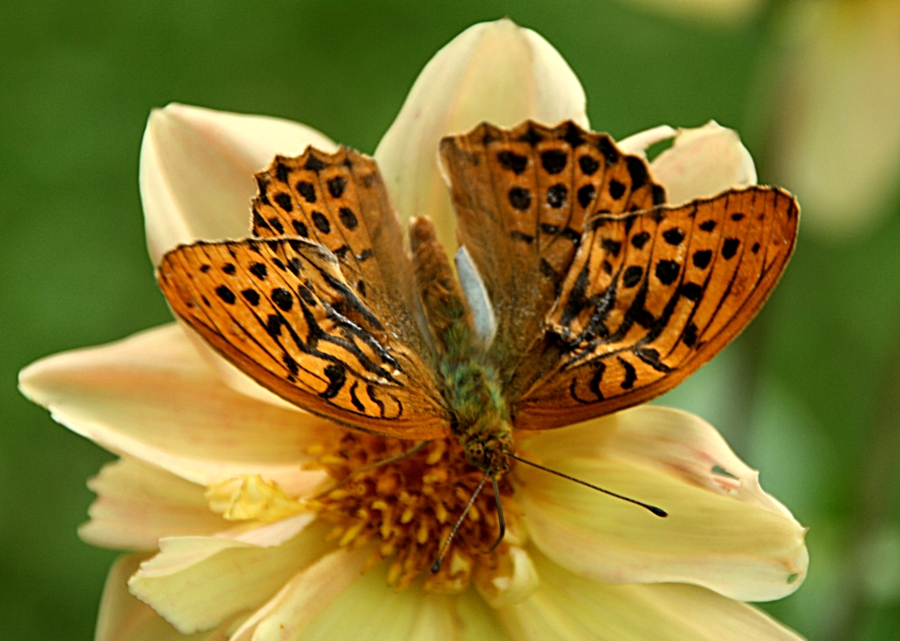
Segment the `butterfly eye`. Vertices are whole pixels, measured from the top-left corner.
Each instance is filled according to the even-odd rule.
[[[475,466],[480,468],[484,466],[479,464],[484,460],[484,447],[480,442],[474,441],[470,441],[465,444],[465,448],[466,458]]]

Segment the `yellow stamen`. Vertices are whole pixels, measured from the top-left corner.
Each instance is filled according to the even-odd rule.
[[[499,560],[509,555],[509,546],[504,542],[491,554],[481,554],[497,540],[498,528],[493,492],[479,495],[447,552],[446,559],[439,572],[431,576],[429,570],[450,530],[484,475],[468,463],[460,446],[452,439],[433,441],[415,453],[383,465],[359,469],[407,452],[415,443],[342,430],[318,455],[316,467],[327,471],[341,486],[306,504],[336,526],[329,538],[337,539],[340,546],[357,546],[368,540],[379,541],[374,553],[379,559],[389,559],[388,583],[398,589],[406,588],[424,576],[423,589],[445,593],[454,593],[466,589],[476,566],[482,574],[502,565]],[[499,479],[505,516],[515,524],[517,513],[512,496],[512,486],[504,479]]]

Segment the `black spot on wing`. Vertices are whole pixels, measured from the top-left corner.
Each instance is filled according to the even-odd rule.
[[[626,165],[630,174],[632,183],[631,187],[632,191],[636,191],[645,185],[648,179],[647,169],[645,163],[639,158],[635,156],[626,156]]]
[[[617,257],[621,250],[621,242],[613,240],[609,238],[601,238],[601,246],[603,250],[611,254],[615,257]]]
[[[554,175],[562,172],[565,168],[567,164],[567,154],[563,151],[553,149],[555,150],[548,150],[541,153],[541,161],[542,165],[547,172]]]
[[[625,270],[622,281],[625,288],[630,288],[636,286],[641,280],[643,276],[643,267],[636,265],[632,265]]]
[[[280,193],[273,198],[279,206],[286,212],[290,213],[293,209],[292,199],[289,194],[285,193]]]
[[[582,208],[587,208],[595,197],[596,193],[595,187],[591,184],[587,184],[578,189],[577,194],[578,201]]]
[[[685,329],[682,336],[682,340],[686,346],[691,347],[696,343],[697,337],[698,327],[692,322],[690,322]]]
[[[642,250],[651,237],[649,233],[645,231],[635,234],[631,239],[631,243],[637,250]]]
[[[215,291],[218,296],[221,300],[227,304],[232,305],[236,302],[236,298],[234,294],[227,286],[222,285],[217,287]]]
[[[694,266],[695,266],[701,269],[704,269],[710,264],[712,256],[712,250],[698,250],[693,254],[692,259]]]
[[[529,191],[520,187],[512,187],[509,191],[508,196],[511,206],[520,211],[527,211],[530,207],[532,198]]]
[[[585,175],[592,176],[600,167],[600,163],[592,157],[588,155],[583,155],[578,160],[581,170]]]
[[[302,197],[309,203],[315,203],[317,199],[315,188],[310,182],[304,181],[299,181],[295,187]]]
[[[283,356],[283,360],[285,365],[294,377],[299,373],[299,367],[296,361],[289,354],[285,353]]]
[[[680,228],[674,227],[667,230],[662,234],[665,241],[669,244],[675,246],[679,246],[685,237],[684,233]]]
[[[304,167],[308,170],[316,172],[320,171],[328,166],[325,162],[312,153],[310,152],[307,160]]]
[[[737,252],[740,244],[740,240],[736,238],[727,238],[723,244],[722,251],[722,256],[727,260],[731,259]]]
[[[278,287],[272,290],[271,295],[273,303],[283,311],[290,311],[293,305],[293,297],[290,292],[286,289]]]
[[[279,314],[269,314],[265,323],[265,328],[268,334],[274,338],[280,337],[282,325],[286,323],[284,318]]]
[[[355,230],[358,226],[358,219],[352,210],[346,207],[341,207],[339,210],[339,217],[344,227],[351,231]]]
[[[326,216],[320,212],[314,211],[312,215],[313,222],[318,230],[323,234],[327,234],[331,231],[329,222]]]
[[[660,185],[654,184],[652,187],[652,196],[654,205],[660,205],[666,203],[666,193],[664,188]]]
[[[341,365],[336,363],[332,363],[324,368],[324,373],[329,381],[329,386],[318,395],[324,399],[330,399],[335,397],[340,391],[346,381],[346,369]]]
[[[357,395],[358,381],[354,381],[354,382],[349,391],[351,402],[357,410],[361,413],[365,411],[365,406],[359,399]]]
[[[661,362],[659,353],[656,349],[645,347],[638,347],[633,350],[633,352],[636,356],[656,370],[665,373],[672,371],[668,366]]]
[[[683,283],[679,290],[682,296],[694,302],[699,301],[703,293],[703,287],[696,283]]]
[[[621,199],[625,192],[626,188],[624,184],[617,180],[611,179],[608,187],[610,195],[615,201]]]
[[[256,290],[250,289],[246,289],[241,291],[241,295],[254,307],[258,305],[260,300],[260,296]]]
[[[656,277],[665,285],[671,285],[677,278],[681,268],[677,262],[669,260],[661,260],[657,262],[655,271]]]
[[[620,356],[617,358],[625,373],[625,377],[620,386],[624,390],[632,389],[637,379],[636,371],[633,365]]]
[[[527,157],[508,151],[502,151],[497,154],[497,158],[501,165],[505,168],[512,171],[517,175],[521,175],[526,169],[528,160]]]
[[[608,136],[601,136],[597,141],[596,145],[598,149],[604,157],[608,166],[615,165],[618,161],[620,156],[614,145]]]
[[[528,129],[525,134],[519,137],[519,142],[525,142],[533,146],[545,139],[533,126],[529,125]]]
[[[566,186],[561,183],[558,183],[548,188],[547,193],[547,203],[554,208],[561,208],[566,205],[567,201],[568,190]]]
[[[336,198],[340,198],[344,192],[346,187],[346,181],[341,175],[327,180],[327,187],[332,197]]]

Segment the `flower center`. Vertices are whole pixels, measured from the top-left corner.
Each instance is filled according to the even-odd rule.
[[[467,463],[462,447],[453,439],[433,440],[418,451],[388,463],[376,464],[406,452],[415,446],[415,442],[375,436],[347,430],[335,430],[334,441],[316,446],[317,466],[339,481],[337,486],[307,503],[307,507],[318,512],[321,518],[335,524],[329,536],[343,546],[357,546],[376,541],[376,558],[390,560],[388,583],[401,590],[425,573],[424,589],[445,592],[458,592],[467,588],[474,567],[489,571],[504,565],[509,552],[508,543],[502,543],[491,553],[485,554],[494,544],[499,534],[499,520],[493,492],[489,484],[475,500],[449,547],[439,572],[432,574],[429,569],[483,477],[483,473]],[[505,478],[499,481],[503,509],[510,531],[517,531],[518,511],[512,498],[513,488]]]

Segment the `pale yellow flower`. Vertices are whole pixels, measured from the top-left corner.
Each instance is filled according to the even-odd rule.
[[[798,639],[796,635],[744,601],[777,599],[794,591],[805,578],[808,561],[803,529],[786,508],[760,488],[756,473],[739,460],[712,426],[685,412],[647,405],[573,426],[517,439],[517,451],[563,472],[666,506],[667,520],[540,471],[518,465],[508,478],[514,508],[500,561],[489,568],[476,555],[447,558],[444,579],[430,583],[427,570],[399,591],[394,551],[380,549],[378,535],[357,546],[360,527],[391,528],[372,513],[346,515],[337,531],[315,498],[330,479],[322,467],[344,461],[332,445],[346,432],[275,397],[219,358],[188,330],[172,323],[106,346],[60,354],[35,363],[20,374],[21,389],[29,398],[49,408],[55,419],[120,456],[89,483],[98,496],[80,535],[90,543],[134,552],[113,566],[101,606],[97,641],[192,639],[274,640],[345,639]],[[561,56],[540,36],[505,20],[472,27],[439,52],[426,68],[375,154],[401,216],[431,214],[447,241],[453,219],[434,153],[440,136],[487,119],[506,126],[528,117],[550,123],[569,118],[587,127],[584,92]],[[307,127],[275,119],[172,105],[151,115],[141,153],[141,183],[150,252],[154,262],[179,242],[247,236],[249,199],[256,189],[251,175],[277,154],[298,154],[309,144],[330,150],[334,143]],[[752,161],[734,133],[713,123],[700,130],[677,132],[664,126],[621,142],[633,153],[662,138],[677,136],[674,145],[651,164],[657,177],[676,198],[695,198],[756,179]],[[431,451],[426,462],[437,492],[453,492],[439,480],[447,473],[446,456]],[[397,445],[395,440],[349,435],[347,443]],[[425,518],[412,510],[408,523]]]

